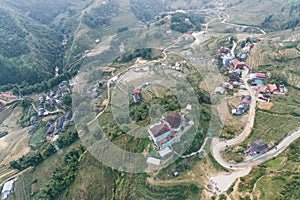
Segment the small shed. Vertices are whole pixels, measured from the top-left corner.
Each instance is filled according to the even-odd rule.
[[[186,111],[190,112],[192,109],[192,105],[188,104],[186,107]]]
[[[217,94],[219,94],[224,95],[225,93],[225,89],[222,87],[217,87],[214,92]]]
[[[148,164],[159,166],[161,161],[162,160],[152,157],[148,157],[147,161],[147,165]]]
[[[134,94],[140,94],[141,92],[141,88],[138,87],[134,89]]]
[[[52,134],[54,130],[54,126],[52,125],[51,125],[47,128],[46,133],[47,135]]]
[[[264,78],[262,79],[266,78],[266,74],[262,73],[255,73],[255,77],[260,78]]]
[[[237,115],[237,110],[236,109],[232,109],[232,115]]]
[[[275,84],[268,84],[267,86],[269,91],[271,92],[269,93],[279,92],[280,91],[278,86]]]
[[[159,151],[158,152],[162,158],[166,156],[167,155],[173,151],[168,147],[166,148],[165,148]]]
[[[176,177],[178,177],[179,176],[179,172],[173,172],[173,176]]]
[[[56,123],[56,127],[57,129],[61,129],[63,125],[64,121],[64,118],[62,117],[58,119],[57,119]]]
[[[71,110],[67,112],[64,118],[66,119],[64,120],[70,120],[72,118],[73,114],[72,110]]]
[[[0,132],[0,138],[1,138],[7,135],[9,133],[6,131],[4,132]]]
[[[118,76],[115,76],[111,78],[110,80],[111,82],[115,82],[120,78]]]
[[[36,116],[32,116],[30,119],[30,124],[34,124],[36,122],[37,118]]]
[[[238,115],[242,115],[243,113],[243,109],[238,109],[237,113]]]

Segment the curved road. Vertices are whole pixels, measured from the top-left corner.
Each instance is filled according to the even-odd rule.
[[[228,14],[224,12],[219,12],[222,13],[227,16],[225,17],[227,18],[224,18],[221,22],[228,25],[239,27],[247,28],[251,28],[259,30],[262,34],[266,35],[267,33],[262,29],[256,26],[244,25],[235,24],[227,22],[227,21],[230,17],[229,14]],[[220,18],[221,18],[220,14],[219,17]]]
[[[264,154],[255,157],[241,163],[231,163],[226,160],[222,157],[222,153],[227,147],[236,145],[242,143],[250,134],[254,124],[255,115],[256,101],[256,95],[252,90],[247,82],[247,78],[246,77],[249,71],[248,67],[243,74],[243,80],[245,84],[248,91],[249,91],[252,98],[251,104],[248,117],[246,126],[242,132],[239,136],[233,139],[225,141],[221,141],[217,138],[213,138],[211,147],[211,151],[213,156],[219,164],[228,169],[239,170],[254,166],[259,165],[269,160],[283,152],[291,143],[300,137],[300,127],[295,132],[291,133],[280,142],[276,147]]]

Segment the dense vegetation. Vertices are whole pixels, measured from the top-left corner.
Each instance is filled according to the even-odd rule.
[[[52,144],[47,144],[43,149],[39,149],[39,150],[33,153],[31,153],[27,155],[22,156],[22,157],[15,161],[10,162],[10,166],[11,168],[19,170],[23,170],[27,168],[32,166],[33,167],[37,166],[46,159],[48,158],[56,152],[56,150]],[[63,148],[68,146],[72,144],[76,141],[77,141],[79,137],[77,132],[72,130],[68,130],[66,133],[62,134],[62,136],[57,140],[57,144],[59,148]]]
[[[87,0],[84,2],[80,0],[55,0],[57,1],[49,0],[38,0],[34,1],[30,0],[16,0],[12,1],[8,0],[3,0],[7,4],[18,11],[24,14],[28,14],[28,18],[29,17],[43,24],[54,26],[60,25],[61,24],[56,24],[55,20],[61,16],[59,15],[65,15],[61,19],[60,23],[65,20],[69,17],[77,14],[77,9],[82,9],[91,2],[91,0]]]
[[[120,63],[124,63],[129,62],[136,58],[140,57],[146,60],[154,60],[160,58],[161,58],[160,51],[152,49],[153,48],[144,48],[142,49],[137,49],[130,52],[126,53],[120,57],[115,60],[115,62]]]
[[[66,134],[61,135],[57,141],[57,144],[59,148],[63,148],[68,146],[70,145],[79,139],[79,138],[78,134],[76,130],[70,130],[65,133]]]
[[[66,47],[62,46],[63,34],[69,39],[72,39],[72,34],[78,23],[78,15],[82,9],[91,3],[91,0],[84,1],[78,0],[60,0],[56,1],[48,0],[29,1],[25,0],[16,0],[12,1],[4,0],[0,6],[0,64],[1,68],[0,79],[0,91],[6,91],[14,88],[19,90],[20,94],[30,94],[33,92],[42,92],[59,83],[62,79],[66,80],[73,76],[78,70],[77,66],[81,62],[69,65],[63,61],[64,54],[70,43]],[[54,77],[54,71],[56,66],[58,66],[61,77]]]
[[[53,76],[55,65],[59,65],[61,63],[60,54],[61,50],[59,46],[58,35],[46,28],[33,23],[25,23],[21,18],[17,20],[8,13],[0,8],[0,34],[1,38],[0,43],[0,63],[1,67],[0,84],[3,85],[10,83],[21,83],[24,81],[31,84],[39,82]]]
[[[140,21],[144,22],[148,22],[154,20],[154,17],[161,12],[164,11],[164,5],[161,0],[154,0],[150,1],[144,0],[130,0],[131,5],[131,9],[135,15]]]
[[[149,108],[157,104],[162,106],[166,112],[169,112],[178,110],[181,108],[179,103],[175,95],[165,94],[167,95],[165,95],[161,97],[155,97],[155,98],[151,100],[151,103],[147,102],[142,102],[139,104],[132,104],[130,107],[130,115],[132,119],[133,120],[138,122],[140,121],[149,120]],[[163,114],[165,113],[160,113]]]
[[[204,16],[199,15],[195,14],[178,13],[174,13],[176,14],[173,14],[171,20],[171,24],[170,29],[183,33],[185,33],[189,31],[200,31],[201,29],[201,24],[204,23]]]
[[[77,147],[79,148],[73,149],[66,154],[63,159],[63,163],[61,167],[57,167],[52,174],[51,179],[47,185],[42,188],[38,195],[39,200],[40,199],[44,199],[44,200],[48,199],[50,200],[55,198],[63,191],[70,186],[70,185],[74,180],[78,170],[80,162],[80,159],[84,152],[85,152],[85,148],[82,146]]]
[[[288,177],[292,177],[291,178],[290,180],[286,182],[286,184],[281,192],[282,198],[285,199],[296,199],[300,197],[300,192],[298,188],[299,188],[300,182],[300,178],[299,173],[296,173],[295,171],[295,173],[287,175]],[[300,153],[299,139],[298,142],[291,144],[290,149],[288,153],[288,158],[293,162],[298,163],[300,162],[299,151]]]
[[[33,153],[22,157],[16,161],[14,161],[10,162],[10,167],[14,169],[21,170],[23,170],[31,166],[37,166],[42,162],[44,158],[42,157],[41,153],[37,152],[38,153]]]
[[[114,1],[110,1],[105,4],[102,4],[92,9],[91,12],[85,12],[82,19],[84,23],[92,28],[100,28],[105,25],[109,25],[110,23],[110,19],[118,14],[119,10],[118,4]]]
[[[5,57],[7,58],[11,58],[19,56],[28,52],[29,48],[28,46],[22,38],[26,37],[27,33],[25,32],[20,28],[9,14],[3,10],[0,10],[0,22],[1,26],[0,37],[1,37],[0,44],[0,54]]]

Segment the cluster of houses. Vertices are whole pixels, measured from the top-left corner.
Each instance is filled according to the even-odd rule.
[[[219,51],[219,54],[223,61],[223,65],[226,67],[230,67],[231,70],[242,69],[243,69],[244,66],[249,67],[245,62],[246,61],[252,47],[253,47],[253,43],[249,42],[247,43],[246,43],[241,52],[240,52],[235,56],[236,55],[232,55],[231,50],[227,47],[221,47]]]
[[[50,104],[49,105],[53,110],[56,109],[61,109],[62,107],[62,96],[71,94],[71,90],[68,86],[66,81],[64,81],[59,84],[57,91],[51,91],[44,95],[39,98],[39,104],[37,108],[38,112],[37,115],[32,116],[29,121],[30,126],[28,130],[28,134],[32,134],[39,128],[40,122],[40,121],[38,117],[41,117],[48,116],[50,112],[46,109],[46,102]],[[48,121],[45,127],[45,134],[46,138],[49,138],[49,136],[55,136],[55,138],[58,138],[59,133],[62,132],[66,131],[67,127],[74,124],[74,120],[72,111],[71,110],[67,112],[66,111],[65,115],[54,120],[53,119]]]
[[[229,80],[224,83],[222,87],[220,87],[216,88],[215,93],[224,94],[225,92],[224,88],[228,90],[233,90],[233,88],[236,88],[240,86],[240,81],[242,73],[242,72],[245,67],[250,68],[248,64],[244,61],[247,59],[241,59],[239,60],[235,59],[235,56],[231,54],[231,50],[227,47],[221,47],[219,51],[219,56],[221,57],[223,64],[223,66],[228,68],[229,70],[228,76]],[[252,43],[246,44],[243,52],[248,54],[252,46]]]
[[[7,93],[3,93],[1,94],[0,95],[0,105],[3,105],[4,106],[14,102],[19,98],[17,96],[8,94]]]
[[[242,101],[240,105],[239,104],[238,109],[233,109],[232,111],[232,115],[237,115],[239,116],[246,112],[250,109],[251,100],[251,96],[249,95],[243,95],[241,99]]]
[[[245,151],[244,150],[244,155],[250,155],[250,156],[258,154],[263,153],[269,150],[269,148],[268,144],[261,140],[257,140],[257,141],[252,142],[249,148]]]
[[[71,94],[71,91],[67,84],[67,81],[64,81],[60,83],[58,88],[57,91],[51,91],[44,95],[39,98],[38,112],[38,116],[41,117],[46,116],[50,113],[46,110],[45,105],[47,101],[52,109],[59,108],[61,108],[62,104],[61,98],[65,95],[70,94]]]
[[[71,125],[74,125],[75,121],[73,117],[73,114],[71,110],[70,110],[63,116],[55,120],[49,120],[46,125],[45,128],[45,136],[50,136],[53,134],[54,136],[58,136],[60,132],[62,132],[66,131],[67,127]],[[38,128],[40,123],[36,115],[35,115],[31,117],[29,121],[30,126],[28,132],[29,134],[33,134]]]
[[[288,92],[287,87],[286,89],[285,85],[273,84],[265,84],[266,77],[267,78],[271,78],[271,73],[263,74],[265,73],[251,73],[249,76],[251,83],[250,81],[253,90],[255,90],[259,95],[258,97],[263,100],[269,101],[268,100],[268,99],[264,97],[263,96],[264,93],[275,94],[284,94]]]
[[[244,67],[250,67],[244,62],[232,62],[232,68],[233,69],[229,70],[228,77],[228,81],[224,82],[223,86],[221,87],[217,87],[214,93],[225,94],[225,92],[224,88],[227,90],[233,90],[233,89],[241,86],[241,77],[243,70]]]
[[[47,123],[45,128],[46,130],[45,134],[47,139],[49,139],[53,138],[53,141],[55,141],[58,137],[60,133],[66,131],[69,125],[74,125],[75,121],[73,117],[73,114],[71,110],[64,115],[66,116],[59,117],[59,118],[55,120],[51,120]],[[53,136],[55,137],[52,137]]]
[[[241,61],[246,61],[252,47],[253,47],[253,43],[249,42],[248,43],[247,42],[241,52],[240,52],[236,55],[236,59],[237,58]]]

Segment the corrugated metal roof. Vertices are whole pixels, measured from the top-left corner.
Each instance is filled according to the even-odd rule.
[[[148,157],[147,162],[149,164],[155,165],[159,166],[161,161],[162,160],[152,157]]]
[[[11,180],[7,182],[6,182],[3,187],[2,192],[3,194],[5,191],[9,191],[13,190],[13,188],[15,180]]]

